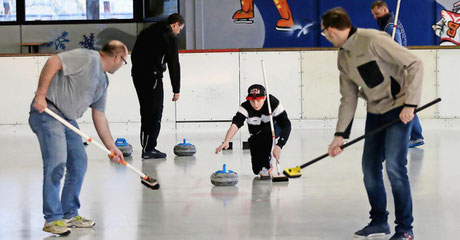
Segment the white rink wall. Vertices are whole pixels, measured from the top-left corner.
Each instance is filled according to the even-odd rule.
[[[180,100],[176,103],[171,102],[172,90],[167,71],[164,76],[165,98],[163,120],[168,123],[206,121],[229,121],[237,110],[239,105],[244,99],[248,86],[254,83],[263,83],[262,72],[260,60],[264,60],[271,93],[280,99],[294,123],[299,124],[309,122],[318,127],[334,127],[340,97],[339,90],[339,73],[336,66],[337,51],[326,50],[322,51],[286,51],[195,53],[180,53],[182,79]],[[422,99],[422,104],[441,96],[443,101],[435,106],[425,110],[419,114],[422,120],[441,119],[451,128],[460,116],[460,96],[457,92],[460,87],[460,72],[456,69],[460,64],[460,49],[432,49],[430,50],[410,50],[424,61],[424,81]],[[19,57],[0,57],[0,110],[0,125],[18,125],[27,124],[29,107],[36,89],[40,72],[48,56],[23,56]],[[129,62],[113,75],[109,75],[110,80],[106,113],[110,123],[127,123],[140,121],[138,100],[130,74],[131,66]],[[356,120],[365,118],[365,103],[361,99],[356,115]],[[86,113],[78,122],[92,122],[90,114]]]

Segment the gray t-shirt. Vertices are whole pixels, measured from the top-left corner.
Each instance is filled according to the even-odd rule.
[[[62,63],[62,69],[56,73],[51,82],[48,90],[46,98],[54,104],[63,114],[67,118],[71,120],[75,120],[81,117],[89,106],[102,112],[105,112],[106,99],[108,83],[108,79],[106,74],[103,70],[100,54],[96,51],[84,49],[76,49],[69,51],[57,54]]]

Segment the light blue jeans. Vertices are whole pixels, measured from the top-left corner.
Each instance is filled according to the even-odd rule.
[[[82,141],[81,137],[46,113],[39,113],[36,109],[31,106],[29,120],[29,124],[33,132],[37,135],[39,142],[42,155],[44,176],[43,181],[43,211],[45,220],[49,222],[65,218],[68,219],[78,215],[78,210],[80,206],[79,196],[85,174],[87,167],[87,156]],[[61,112],[48,103],[48,108],[65,119]],[[65,172],[65,179],[61,197],[59,197],[61,182]],[[66,119],[74,126],[78,128],[77,122]]]

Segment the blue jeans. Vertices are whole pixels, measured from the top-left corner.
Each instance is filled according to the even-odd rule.
[[[368,196],[371,207],[370,216],[372,223],[379,224],[386,223],[388,217],[386,197],[382,172],[383,168],[382,164],[386,159],[386,169],[390,181],[394,199],[396,222],[396,231],[407,231],[412,230],[413,215],[412,214],[412,201],[409,181],[406,168],[407,162],[408,143],[412,122],[406,124],[399,122],[387,128],[382,132],[366,138],[364,144],[364,150],[362,160],[362,168],[364,176],[364,183]],[[400,107],[383,114],[377,114],[367,113],[365,132],[367,133],[393,120],[398,118],[402,108]]]
[[[76,216],[80,207],[79,195],[87,167],[87,156],[82,141],[81,137],[46,113],[39,113],[36,109],[31,106],[29,120],[29,124],[33,132],[37,135],[42,155],[44,175],[43,180],[43,211],[45,220],[49,222],[65,218],[67,219]],[[66,175],[61,197],[59,197],[61,181],[64,175],[64,171]],[[54,107],[48,104],[48,108],[59,115],[64,118],[61,112]],[[66,119],[74,126],[78,128],[77,122]]]
[[[422,135],[422,128],[418,117],[416,113],[414,116],[414,119],[412,121],[412,130],[410,136],[410,140],[415,140],[413,141],[420,139],[424,139]]]

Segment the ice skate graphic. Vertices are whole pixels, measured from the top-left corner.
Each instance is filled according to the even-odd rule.
[[[254,16],[254,7],[253,0],[241,0],[241,9],[235,12],[232,18],[236,24],[251,24],[255,21],[253,20]]]
[[[279,12],[281,19],[278,20],[275,29],[281,31],[293,31],[294,23],[292,16],[291,11],[287,2],[287,0],[273,0],[277,9]],[[241,0],[241,9],[235,12],[232,18],[235,23],[239,24],[243,23],[244,24],[251,24],[255,21],[253,20],[254,16],[254,5],[253,0]]]
[[[453,11],[441,10],[441,19],[434,25],[432,27],[435,33],[440,39],[440,45],[460,45],[460,36],[459,32],[460,24],[460,1],[458,1],[453,4]]]

